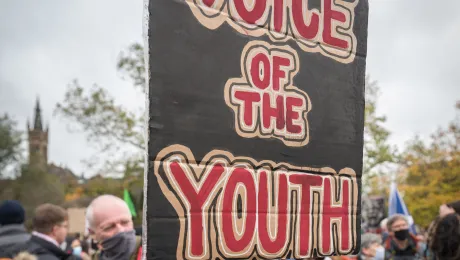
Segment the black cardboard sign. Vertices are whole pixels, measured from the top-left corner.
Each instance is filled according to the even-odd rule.
[[[364,88],[366,56],[368,0],[150,0],[148,5],[149,111],[148,170],[146,188],[146,259],[270,259],[303,258],[359,252],[360,237],[360,203],[364,116]]]

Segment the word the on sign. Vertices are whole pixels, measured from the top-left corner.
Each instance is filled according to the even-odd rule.
[[[231,79],[227,82],[225,89],[225,98],[227,105],[234,110],[235,118],[235,127],[239,135],[245,137],[277,138],[283,141],[287,146],[305,146],[309,141],[307,113],[310,109],[310,101],[307,94],[292,85],[293,79],[299,68],[299,60],[296,52],[289,47],[275,47],[262,42],[250,42],[243,51],[241,62],[242,73],[243,77]]]

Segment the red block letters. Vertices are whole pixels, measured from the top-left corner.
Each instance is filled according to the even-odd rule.
[[[228,106],[234,110],[236,131],[240,136],[248,138],[258,137],[263,138],[275,138],[279,139],[289,146],[305,146],[309,140],[307,114],[311,106],[308,95],[293,85],[293,79],[299,68],[297,53],[288,47],[274,47],[262,42],[252,42],[243,51],[241,63],[243,77],[230,79],[227,83],[225,89],[225,99]]]
[[[356,225],[357,191],[358,187],[354,171],[347,168],[336,174],[330,169],[318,169],[295,167],[287,164],[264,161],[262,165],[250,158],[233,156],[227,152],[216,150],[203,157],[202,164],[196,165],[191,151],[184,146],[174,145],[163,150],[154,162],[155,170],[161,189],[178,214],[181,225],[180,239],[178,244],[177,259],[210,259],[219,256],[223,258],[248,258],[256,256],[263,258],[284,258],[290,251],[295,258],[311,258],[314,248],[320,255],[330,255],[334,253],[348,254],[356,248]]]

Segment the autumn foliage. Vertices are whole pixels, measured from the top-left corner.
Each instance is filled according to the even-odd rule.
[[[458,114],[455,120],[451,122],[446,129],[440,129],[433,135],[428,143],[424,142],[418,138],[414,139],[407,149],[404,158],[404,162],[406,167],[404,184],[400,186],[404,194],[404,199],[415,221],[419,226],[424,227],[428,226],[438,213],[440,204],[460,199],[460,106],[456,105]]]

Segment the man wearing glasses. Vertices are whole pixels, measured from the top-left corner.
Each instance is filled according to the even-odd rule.
[[[49,204],[44,204],[37,207],[34,214],[33,223],[34,230],[30,239],[26,243],[15,248],[9,254],[10,258],[21,252],[27,252],[36,256],[40,260],[55,260],[74,259],[72,256],[61,249],[60,245],[64,242],[68,232],[68,215],[65,209],[55,205]]]
[[[424,244],[419,241],[417,237],[409,232],[409,223],[405,216],[397,214],[392,216],[388,219],[387,226],[388,231],[389,235],[384,244],[386,252],[385,255],[385,259],[403,260],[422,259],[424,248]]]

